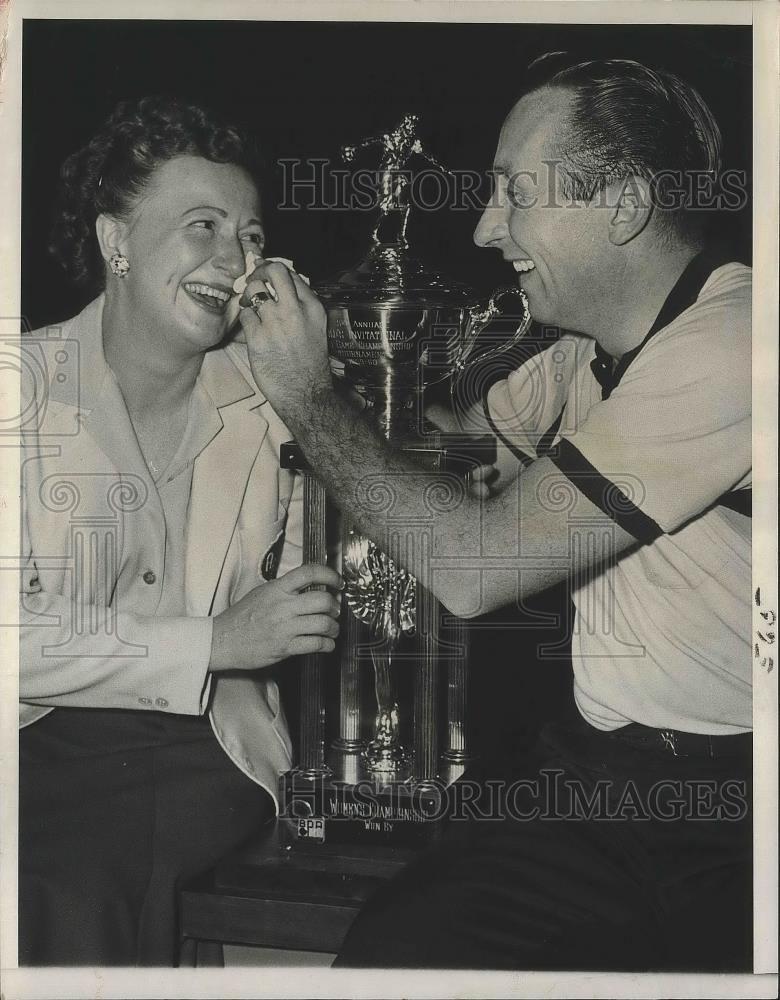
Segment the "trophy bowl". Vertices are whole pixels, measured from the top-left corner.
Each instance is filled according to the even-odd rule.
[[[334,280],[314,286],[327,311],[327,340],[333,376],[359,394],[376,414],[380,428],[388,439],[405,439],[420,426],[420,399],[427,388],[449,378],[456,378],[466,367],[480,333],[501,312],[500,301],[512,295],[519,299],[521,310],[517,331],[498,348],[480,356],[480,363],[490,356],[506,351],[523,336],[530,322],[525,295],[518,286],[499,287],[484,305],[467,285],[448,277],[411,255],[405,242],[373,245],[363,261]]]

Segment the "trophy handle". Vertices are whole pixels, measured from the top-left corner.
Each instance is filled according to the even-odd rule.
[[[470,366],[468,359],[479,335],[494,318],[501,313],[499,301],[506,296],[513,295],[520,299],[523,311],[523,316],[514,334],[503,343],[479,356],[473,363],[482,362],[503,354],[517,343],[526,333],[531,323],[531,317],[525,292],[519,286],[504,286],[494,291],[485,307],[476,306],[471,308],[461,351],[455,367],[456,377],[453,381],[453,387],[458,377]]]

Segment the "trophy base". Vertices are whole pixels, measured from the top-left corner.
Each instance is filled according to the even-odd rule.
[[[328,772],[316,776],[296,770],[287,772],[280,778],[280,838],[285,847],[315,848],[324,844],[379,844],[408,847],[421,846],[439,835],[449,812],[447,789],[463,774],[464,766],[445,763],[436,779],[419,779],[403,774],[391,776],[372,772],[363,756],[333,750],[328,758]]]

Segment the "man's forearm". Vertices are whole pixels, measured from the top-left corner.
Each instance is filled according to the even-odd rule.
[[[306,284],[282,265],[267,262],[259,264],[246,290],[258,296],[257,310],[246,308],[241,313],[253,376],[297,439],[313,469],[333,499],[358,529],[375,541],[384,552],[408,570],[451,611],[464,618],[501,607],[560,582],[571,573],[592,572],[637,540],[569,482],[547,456],[531,463],[497,495],[481,500],[467,491],[465,481],[454,474],[426,472],[380,439],[361,414],[334,393],[327,352],[327,318],[322,305]],[[597,550],[572,544],[572,528],[584,524],[589,539],[596,527],[606,540]],[[558,503],[555,494],[563,479],[571,503]],[[270,303],[264,282],[274,285],[278,301]]]
[[[384,441],[360,412],[332,391],[318,391],[307,402],[307,409],[284,414],[285,419],[315,473],[323,483],[330,497],[360,531],[372,539],[394,560],[437,591],[448,590],[444,581],[434,585],[430,579],[430,559],[460,554],[469,549],[474,523],[478,517],[479,500],[469,495],[463,478],[451,473],[430,472],[419,467],[405,454]],[[450,594],[438,591],[437,596],[447,605]]]
[[[348,514],[355,526],[379,545],[395,561],[410,571],[453,613],[466,619],[521,600],[562,581],[572,573],[591,572],[611,561],[617,553],[636,544],[635,540],[588,500],[564,486],[580,520],[567,507],[556,502],[555,490],[567,482],[547,457],[534,462],[498,495],[482,500],[470,494],[463,479],[453,474],[426,472],[380,438],[360,413],[325,387],[307,398],[306,416],[296,403],[284,416],[311,465],[336,504]],[[597,552],[584,542],[591,536],[602,538]],[[583,534],[582,546],[573,542],[571,530]]]

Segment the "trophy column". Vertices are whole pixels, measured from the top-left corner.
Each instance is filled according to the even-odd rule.
[[[453,618],[445,629],[449,650],[447,658],[447,680],[446,707],[447,721],[446,746],[442,755],[443,763],[459,765],[465,764],[474,759],[469,742],[467,727],[467,711],[469,678],[468,661],[469,652],[467,627],[462,620]]]
[[[339,678],[339,706],[338,735],[333,742],[333,748],[346,754],[357,754],[366,746],[361,733],[362,722],[361,707],[360,658],[358,652],[360,640],[360,625],[343,600],[342,627],[342,639]],[[347,551],[351,529],[348,524],[346,518],[342,518],[342,530],[341,534],[342,552]]]
[[[328,655],[319,653],[303,655],[301,669],[301,686],[299,760],[297,770],[302,776],[314,778],[329,773],[325,762],[325,718],[326,714],[324,676]],[[294,469],[303,477],[303,504],[305,512],[303,546],[303,559],[305,563],[325,564],[327,559],[326,516],[326,493],[320,483],[308,470],[304,459],[295,442],[289,442],[280,448],[280,464],[283,468]]]
[[[431,592],[418,582],[416,590],[419,663],[415,664],[413,719],[414,723],[414,779],[423,783],[434,781],[438,776],[439,769],[438,738],[438,677],[439,673],[437,637],[441,618],[441,607]],[[430,553],[427,537],[423,537],[423,565],[428,566]]]

